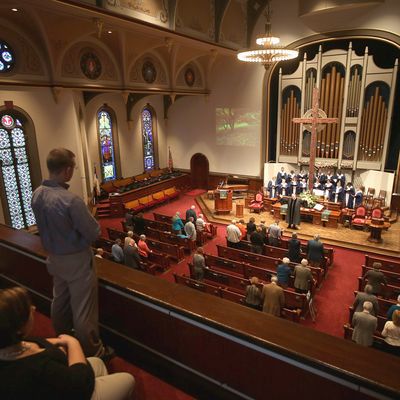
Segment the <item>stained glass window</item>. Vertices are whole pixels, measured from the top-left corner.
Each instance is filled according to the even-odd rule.
[[[0,41],[0,73],[3,72],[8,72],[12,67],[14,63],[14,57],[13,52],[9,45],[6,43],[2,41]]]
[[[26,139],[23,126],[19,119],[12,116],[12,115],[6,114],[1,116],[0,127],[0,158],[1,174],[3,181],[5,193],[11,224],[14,228],[21,229],[35,224],[36,223],[31,206],[32,188],[32,184],[26,143]]]
[[[113,134],[113,124],[111,116],[109,112],[103,109],[98,112],[98,126],[100,145],[101,156],[102,174],[103,180],[106,181],[116,179],[115,149],[114,145]]]
[[[153,170],[156,167],[155,162],[154,136],[153,125],[153,114],[151,108],[145,107],[142,112],[142,133],[143,139],[144,167],[145,171]]]

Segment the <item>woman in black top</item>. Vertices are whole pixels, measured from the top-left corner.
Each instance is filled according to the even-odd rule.
[[[33,313],[34,309],[25,290],[18,287],[0,290],[0,385],[1,399],[72,399],[76,400],[91,399],[125,399],[130,396],[134,385],[134,380],[131,375],[124,373],[108,375],[105,367],[101,360],[97,358],[86,359],[79,343],[75,338],[68,335],[61,335],[57,338],[49,339],[25,339],[33,327]]]
[[[299,263],[301,260],[301,244],[299,240],[297,238],[297,234],[293,233],[291,238],[288,242],[288,257],[292,263],[293,262]]]
[[[246,227],[247,229],[247,240],[250,241],[250,237],[252,233],[256,231],[255,217],[251,217],[248,222]]]

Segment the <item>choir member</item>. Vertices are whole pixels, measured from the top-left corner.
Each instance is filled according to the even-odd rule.
[[[284,167],[281,167],[281,171],[279,173],[278,171],[277,178],[278,184],[281,184],[283,179],[287,180],[286,179],[287,175],[285,172]]]
[[[279,192],[279,185],[276,177],[274,176],[268,183],[267,187],[269,194],[269,198],[275,198],[278,196]]]
[[[302,192],[306,192],[307,190],[307,182],[305,178],[302,178],[302,179],[299,186],[300,192],[300,193]]]
[[[331,194],[333,189],[333,185],[331,181],[329,180],[328,180],[325,185],[324,190],[324,197],[327,202],[331,197]]]
[[[281,186],[280,190],[280,194],[283,196],[288,196],[289,194],[289,188],[288,186],[290,186],[286,183],[286,179],[283,178],[280,186]]]
[[[355,191],[353,186],[351,182],[348,182],[345,189],[345,194],[344,199],[345,197],[345,207],[351,209],[355,208],[354,207],[354,203]]]
[[[293,177],[290,183],[291,188],[290,193],[291,194],[295,193],[294,194],[298,195],[300,192],[299,182],[298,181],[296,175],[293,175]]]
[[[338,171],[337,175],[338,181],[341,181],[341,185],[343,189],[345,185],[345,175],[340,171]]]
[[[331,202],[332,201],[336,203],[342,203],[343,201],[343,188],[341,184],[341,180],[338,180],[335,188],[332,192]]]
[[[365,188],[361,186],[361,187],[356,190],[354,197],[354,208],[361,206],[363,202],[364,189]]]

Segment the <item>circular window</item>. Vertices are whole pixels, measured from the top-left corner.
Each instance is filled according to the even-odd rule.
[[[188,86],[193,86],[195,82],[195,74],[192,68],[187,68],[184,75],[185,81]]]
[[[154,64],[150,61],[145,61],[142,67],[142,76],[144,80],[148,83],[152,83],[155,81],[157,74],[156,68],[155,68]]]
[[[15,58],[12,50],[8,44],[2,41],[0,41],[0,73],[3,72],[7,72],[13,67]]]
[[[92,52],[86,52],[81,56],[80,65],[81,69],[84,75],[88,78],[93,80],[97,79],[101,75],[102,69],[101,63],[97,55]]]

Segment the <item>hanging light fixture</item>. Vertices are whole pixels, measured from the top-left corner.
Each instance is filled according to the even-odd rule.
[[[266,21],[265,28],[265,35],[258,35],[256,39],[256,44],[261,47],[239,52],[237,55],[238,59],[245,62],[262,63],[267,71],[271,65],[276,62],[288,60],[296,58],[298,55],[298,51],[287,49],[280,45],[280,38],[272,36],[271,31],[271,17],[272,13],[270,3],[270,1],[268,1],[265,12]]]

